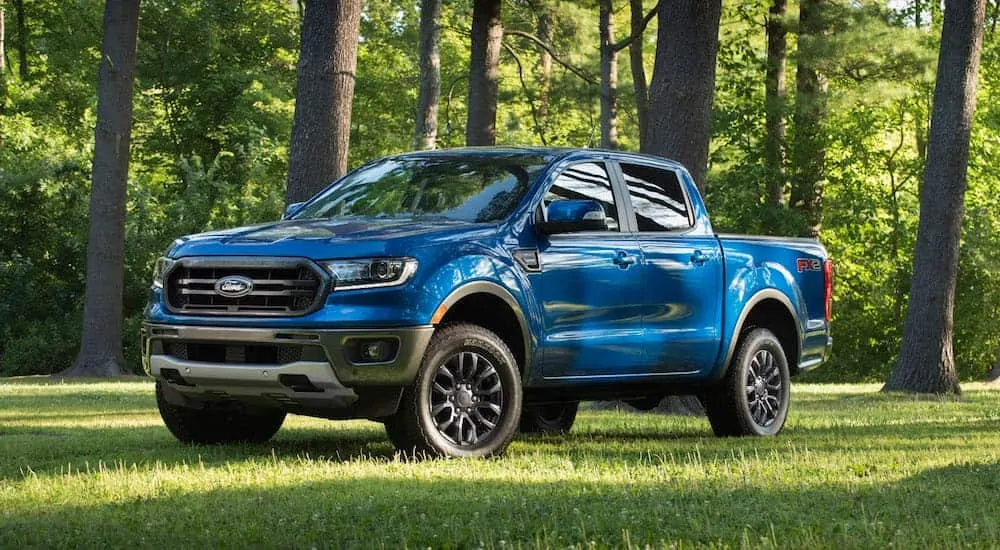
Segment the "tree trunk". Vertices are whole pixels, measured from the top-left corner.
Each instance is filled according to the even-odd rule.
[[[498,93],[499,61],[503,29],[501,19],[501,0],[475,0],[474,5],[471,32],[469,83],[468,94],[468,111],[466,137],[467,145],[494,145],[496,141],[496,124]]]
[[[538,50],[539,56],[539,98],[538,117],[542,132],[548,127],[548,120],[550,105],[552,62],[552,54],[545,48],[539,46]],[[537,22],[537,36],[546,44],[553,44],[555,23],[553,11],[547,2],[542,2],[537,8],[539,12]]]
[[[784,205],[785,182],[784,167],[786,131],[785,114],[786,84],[785,85],[787,52],[785,20],[786,0],[773,0],[770,8],[766,26],[767,44],[767,53],[765,87],[765,104],[766,130],[764,139],[765,157],[767,172],[767,195],[766,204],[773,212],[768,218],[772,234],[777,230],[777,218],[774,214]]]
[[[6,56],[5,39],[6,35],[5,30],[5,10],[4,1],[0,0],[0,114],[3,114],[5,99],[7,94],[6,81]],[[3,135],[0,133],[0,147],[3,147]]]
[[[611,149],[618,149],[617,122],[617,52],[614,48],[614,24],[611,0],[600,0],[599,15],[600,54],[601,74],[600,98],[601,112],[600,118],[601,132],[601,147]]]
[[[23,0],[14,0],[14,4],[16,13],[18,41],[17,48],[18,48],[19,76],[22,82],[28,80],[29,76],[29,68],[27,56],[28,40],[26,26],[26,16],[25,14]]]
[[[6,65],[5,32],[5,8],[3,0],[0,0],[0,80],[5,76]]]
[[[986,382],[994,384],[1000,384],[1000,352],[998,352],[998,356],[996,361],[990,372],[988,374],[986,378]]]
[[[441,0],[423,0],[421,3],[419,41],[420,59],[420,84],[416,122],[415,149],[435,149],[438,123],[438,108],[440,92],[440,55],[439,51]]]
[[[793,157],[795,166],[790,199],[791,206],[800,213],[798,236],[815,237],[819,235],[822,221],[822,199],[826,173],[825,168],[826,141],[824,129],[827,89],[827,80],[817,67],[822,50],[822,43],[825,32],[825,12],[828,0],[802,0],[800,7],[800,21],[798,66],[796,73],[795,135]]]
[[[923,393],[960,393],[953,353],[953,314],[971,128],[975,106],[977,77],[983,36],[984,0],[946,0],[924,179],[920,197],[920,213],[908,310],[906,316],[900,357],[883,391],[899,390]]]
[[[674,0],[660,2],[658,12],[659,22],[656,57],[650,91],[649,138],[642,151],[674,159],[687,167],[699,189],[704,192],[706,185],[709,143],[711,135],[711,113],[715,82],[716,59],[721,8],[721,0]]]
[[[632,41],[629,45],[630,65],[633,81],[637,120],[638,124],[640,149],[645,150],[647,138],[649,111],[649,98],[643,56],[643,40],[641,35],[645,29],[643,6],[642,0],[630,0],[630,17]]]
[[[296,101],[289,158],[289,169],[286,193],[286,204],[304,201],[338,178],[346,172],[349,148],[351,113],[354,92],[361,7],[361,0],[308,0],[305,4],[305,11],[301,29],[301,42],[297,73]]]
[[[99,71],[97,117],[92,172],[92,188],[89,205],[89,229],[87,251],[87,273],[81,349],[74,365],[62,373],[63,376],[121,376],[123,372],[122,328],[124,262],[124,231],[133,101],[133,90],[140,0],[107,0],[105,8],[103,26],[102,59]]]

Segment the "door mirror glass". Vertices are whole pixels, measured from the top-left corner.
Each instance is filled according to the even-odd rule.
[[[299,202],[293,203],[288,205],[285,210],[282,216],[282,220],[286,220],[290,218],[290,216],[296,212],[305,202]]]
[[[538,225],[539,232],[546,235],[587,231],[604,231],[609,229],[602,204],[595,200],[585,200],[564,199],[551,201],[546,208],[546,220]]]

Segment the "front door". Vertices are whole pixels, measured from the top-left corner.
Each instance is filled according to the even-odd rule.
[[[620,208],[623,199],[613,189],[606,165],[601,162],[583,162],[567,166],[556,176],[543,201],[543,209],[550,201],[562,199],[587,199],[600,201],[605,209],[607,230],[554,235],[539,238],[540,273],[532,287],[542,308],[545,329],[541,343],[544,378],[568,378],[635,374],[643,371],[645,362],[642,320],[642,254],[633,235],[621,231],[624,210]]]

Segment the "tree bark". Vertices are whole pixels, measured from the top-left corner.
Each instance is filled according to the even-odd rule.
[[[132,121],[133,91],[140,0],[107,0],[105,7],[103,26],[102,59],[99,71],[97,117],[92,172],[92,189],[90,198],[86,285],[81,348],[74,365],[60,374],[67,376],[117,377],[123,375],[122,326],[124,263],[124,231],[126,208],[126,197]]]
[[[920,195],[920,212],[908,311],[906,315],[900,358],[883,390],[943,394],[960,394],[953,353],[953,315],[971,128],[975,106],[977,77],[983,36],[984,0],[946,0],[924,179]]]
[[[611,149],[618,149],[617,120],[617,52],[614,48],[614,22],[611,0],[600,0],[599,11],[600,58],[601,72],[600,100],[601,110],[600,120],[601,130],[601,147]]]
[[[786,0],[773,0],[770,8],[766,26],[767,44],[767,53],[765,83],[765,105],[766,129],[764,143],[767,174],[767,193],[766,206],[777,212],[785,203],[785,182],[784,169],[786,130],[785,118],[787,42],[784,17],[786,13]],[[776,216],[767,216],[772,233],[776,230]]]
[[[0,114],[3,114],[5,99],[7,94],[6,81],[6,55],[5,40],[6,36],[5,27],[5,8],[4,1],[0,0]],[[4,138],[0,134],[0,146],[3,146]]]
[[[475,0],[472,17],[468,98],[468,110],[466,136],[467,145],[494,145],[496,141],[496,125],[498,94],[499,61],[503,31],[501,19],[501,0]]]
[[[14,5],[16,13],[16,21],[18,38],[18,42],[17,46],[18,50],[19,76],[22,82],[29,80],[29,68],[27,56],[28,40],[26,26],[26,18],[23,0],[14,0]]]
[[[674,159],[687,167],[700,191],[705,191],[708,166],[708,152],[711,133],[711,114],[715,82],[715,73],[721,5],[721,0],[674,0],[660,2],[658,12],[659,22],[656,57],[650,91],[649,138],[641,151]]]
[[[307,0],[301,30],[301,42],[297,73],[296,101],[289,158],[289,169],[286,193],[286,204],[304,201],[345,173],[347,168],[352,104],[354,93],[361,8],[361,0]]]
[[[790,201],[791,207],[800,213],[798,236],[815,237],[819,235],[822,221],[822,199],[826,178],[825,164],[826,144],[824,121],[826,112],[827,80],[817,66],[822,49],[821,42],[826,31],[825,12],[829,0],[801,0],[798,65],[796,73],[795,136],[793,147],[795,169],[792,181]]]
[[[630,29],[633,40],[629,45],[630,67],[632,76],[639,134],[640,149],[645,150],[649,115],[649,97],[643,55],[643,40],[640,35],[644,32],[646,25],[644,18],[642,0],[630,0]]]
[[[439,51],[441,0],[423,0],[421,3],[419,40],[420,62],[420,83],[415,138],[415,149],[436,149],[438,121],[438,108],[440,93],[440,55]]]
[[[0,0],[0,80],[5,76],[6,65],[5,32],[5,8],[3,0]]]

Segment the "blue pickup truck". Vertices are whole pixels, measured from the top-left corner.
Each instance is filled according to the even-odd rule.
[[[392,443],[401,451],[434,456],[489,456],[502,454],[517,432],[565,432],[572,427],[580,400],[616,399],[651,407],[667,394],[697,394],[703,401],[713,432],[719,436],[774,435],[782,429],[788,413],[790,377],[823,363],[830,353],[831,261],[816,240],[716,235],[692,178],[680,164],[659,158],[611,151],[543,148],[470,148],[390,156],[362,165],[304,203],[291,205],[281,221],[178,238],[157,263],[141,336],[145,368],[156,380],[157,403],[167,428],[183,443],[262,442],[274,435],[288,413],[333,419],[364,418],[382,422]]]

